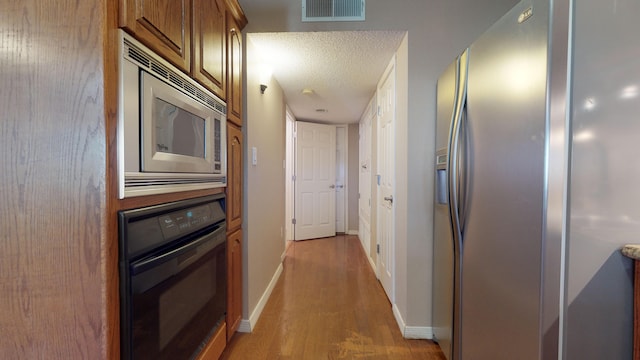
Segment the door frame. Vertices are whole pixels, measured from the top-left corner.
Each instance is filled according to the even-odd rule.
[[[377,272],[377,258],[373,244],[375,237],[371,230],[374,224],[372,204],[374,200],[373,191],[373,180],[372,176],[375,172],[375,167],[373,159],[373,126],[377,123],[375,122],[376,110],[376,94],[374,94],[367,106],[358,124],[358,134],[359,141],[358,148],[359,152],[358,163],[358,182],[359,186],[358,207],[358,233],[360,240],[369,262],[377,277],[379,276]],[[364,207],[368,207],[368,212],[362,211]],[[367,200],[366,204],[363,202]]]
[[[286,121],[285,130],[286,131],[285,138],[285,223],[285,231],[284,235],[285,245],[290,241],[294,239],[294,234],[295,228],[293,225],[294,214],[295,186],[295,182],[293,179],[295,168],[295,118],[288,106],[287,105],[285,112]]]
[[[344,234],[348,234],[349,230],[348,215],[348,189],[349,175],[348,170],[349,166],[348,161],[349,144],[348,143],[348,125],[336,125],[336,154],[338,149],[338,136],[339,132],[338,129],[344,129],[342,140],[344,148],[341,154],[340,158],[336,157],[336,175],[338,170],[338,167],[342,165],[344,174],[342,193],[343,199],[343,214]],[[338,200],[336,196],[336,224],[338,220]],[[336,194],[338,196],[338,191],[336,188]],[[338,231],[336,226],[336,232]]]
[[[396,110],[397,106],[396,101],[396,57],[394,54],[378,83],[376,91],[376,114],[375,118],[376,134],[376,174],[375,178],[376,190],[376,200],[375,204],[376,210],[379,208],[384,196],[381,194],[380,181],[380,162],[382,158],[381,153],[383,148],[381,145],[381,133],[380,129],[381,123],[380,119],[381,115],[381,89],[386,80],[391,77],[393,78],[393,93],[394,99],[393,116],[391,123],[393,131],[391,139],[392,143],[391,149],[395,149],[396,119]],[[387,245],[389,253],[387,257],[389,260],[388,269],[390,273],[390,280],[388,297],[391,303],[395,305],[396,273],[395,267],[396,263],[395,253],[396,231],[396,205],[392,203],[391,210],[391,228],[388,232],[392,235]],[[383,223],[380,219],[384,212],[376,211],[376,246],[381,248],[380,244],[382,236],[381,225]],[[383,272],[381,264],[382,254],[378,252],[376,258],[377,277],[382,282]],[[395,161],[395,151],[392,157],[394,161],[392,174],[393,178],[391,186],[392,196],[396,197],[396,184]]]

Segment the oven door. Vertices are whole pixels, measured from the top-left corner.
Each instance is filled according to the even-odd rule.
[[[142,359],[189,359],[196,355],[224,320],[226,309],[226,228],[223,224],[217,229],[186,244],[149,255],[130,264],[130,292],[128,304],[130,326],[129,345],[123,344],[123,358]]]

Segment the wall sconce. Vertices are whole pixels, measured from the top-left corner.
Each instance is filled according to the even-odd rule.
[[[265,94],[264,93],[267,88],[267,85],[263,84],[260,84],[260,90],[261,94]]]

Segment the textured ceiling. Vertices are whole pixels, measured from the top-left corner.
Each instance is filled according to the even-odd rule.
[[[377,83],[404,36],[404,32],[394,31],[350,31],[346,32],[248,33],[248,38],[259,52],[258,56],[284,90],[286,101],[297,120],[343,124],[357,122],[375,91]],[[313,94],[302,94],[303,89],[313,89]],[[318,109],[327,110],[321,113]]]

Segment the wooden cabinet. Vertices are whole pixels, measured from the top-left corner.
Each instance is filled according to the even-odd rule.
[[[226,210],[227,224],[227,231],[231,232],[241,227],[242,219],[242,179],[243,157],[243,138],[241,129],[231,123],[227,123],[227,159],[228,163],[227,184],[227,206]]]
[[[239,326],[242,313],[242,237],[241,229],[242,219],[242,180],[243,158],[243,136],[240,128],[231,123],[227,123],[228,172],[227,187],[227,206],[226,210],[227,222],[227,273],[227,341],[229,341]]]
[[[193,0],[193,64],[192,73],[193,77],[203,85],[213,91],[216,95],[222,99],[226,99],[226,69],[227,65],[226,50],[226,5],[224,0]]]
[[[222,99],[226,100],[227,62],[227,9],[225,0],[120,0],[120,26],[126,30],[159,55],[192,77]]]
[[[242,314],[242,231],[238,230],[229,234],[227,238],[227,267],[228,273],[227,296],[227,313],[226,317],[227,331],[227,341],[229,341],[239,326]]]
[[[135,37],[171,63],[187,72],[190,70],[191,54],[191,0],[120,0],[119,26],[125,29]]]
[[[231,11],[227,11],[227,66],[228,76],[227,87],[227,120],[232,122],[239,126],[242,126],[242,37],[240,24],[233,15]]]

